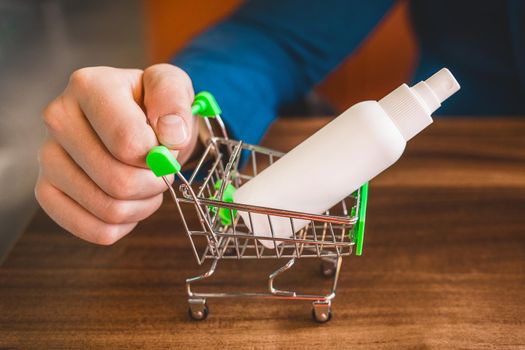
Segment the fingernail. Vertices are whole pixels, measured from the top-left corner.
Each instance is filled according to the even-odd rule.
[[[176,147],[182,145],[188,141],[189,133],[185,122],[180,116],[176,115],[167,115],[159,118],[158,125],[159,141],[163,144],[168,147]]]

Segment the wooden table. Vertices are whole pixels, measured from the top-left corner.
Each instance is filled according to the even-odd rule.
[[[37,214],[0,270],[0,348],[116,348],[120,347],[175,348],[275,348],[340,347],[385,349],[410,347],[473,348],[525,348],[525,119],[443,119],[438,121],[409,144],[403,160],[371,182],[364,256],[345,258],[332,321],[319,326],[311,321],[309,303],[255,300],[210,300],[210,316],[203,322],[189,321],[183,279],[199,273],[173,204],[169,201],[150,219],[143,223],[128,237],[110,247],[98,247],[73,238],[55,225],[41,212]],[[274,262],[220,263],[216,276],[204,284],[203,288],[252,290],[258,286],[264,289],[264,276],[276,266]],[[289,149],[328,121],[323,118],[307,120],[282,120],[273,127],[265,142],[279,149]],[[288,283],[306,291],[329,287],[329,283],[319,276],[318,260],[302,260],[289,275]]]

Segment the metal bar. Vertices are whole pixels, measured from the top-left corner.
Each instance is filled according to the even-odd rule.
[[[284,265],[277,270],[270,274],[268,280],[268,289],[269,291],[272,295],[289,296],[295,297],[296,293],[291,291],[287,291],[281,290],[274,288],[274,281],[276,277],[292,267],[293,266],[295,262],[295,258],[292,258]]]
[[[231,170],[235,162],[235,159],[238,155],[242,146],[242,142],[239,142],[233,151],[231,157],[226,166],[221,185],[217,199],[222,200],[224,192],[224,191],[229,180],[229,175],[230,177]]]
[[[278,242],[289,243],[287,247],[291,247],[293,249],[295,244],[328,246],[332,247],[339,246],[343,247],[356,245],[351,241],[338,242],[340,241],[329,241],[317,240],[305,238],[281,238],[277,237],[274,239],[268,236],[263,236],[255,235],[247,233],[241,233],[237,232],[234,236],[232,233],[224,232],[217,232],[214,234],[218,237],[223,237],[232,238],[236,237],[244,239],[266,240]],[[210,234],[206,231],[191,231],[192,236],[206,236]]]
[[[236,237],[233,238],[234,241],[236,253],[238,258],[240,258],[240,253],[239,251],[238,238]],[[233,235],[236,236],[236,221],[237,220],[233,219],[232,222]],[[233,210],[231,209],[229,209],[230,215],[231,218],[234,218]]]
[[[285,217],[290,217],[296,219],[312,221],[317,221],[325,223],[330,223],[348,225],[354,224],[357,220],[357,218],[351,218],[338,216],[313,214],[299,212],[265,207],[246,204],[224,202],[216,200],[212,200],[204,198],[199,198],[199,203],[206,205],[220,205],[221,207],[235,209],[253,213],[267,215]],[[192,202],[190,199],[182,198],[181,197],[180,202]]]
[[[210,143],[209,143],[200,159],[193,172],[189,180],[188,181],[191,185],[203,164],[209,153],[211,148],[212,148],[212,144]]]
[[[222,259],[226,259],[231,260],[235,259],[236,261],[241,260],[255,259],[260,260],[276,260],[277,258],[273,255],[261,255],[260,258],[253,254],[249,255],[248,254],[242,255],[241,251],[241,257],[237,259],[237,256],[233,255],[225,255],[219,258]],[[337,259],[339,257],[336,253],[332,253],[328,251],[323,251],[319,257],[316,254],[314,250],[312,253],[303,253],[300,259],[308,259],[313,258],[317,259],[324,258],[333,258]],[[287,259],[296,258],[295,254],[283,254],[280,259]],[[207,255],[205,259],[217,259],[218,257],[214,255]],[[339,255],[342,257],[351,255],[351,253],[346,253],[346,252]]]
[[[242,148],[250,151],[254,151],[258,153],[267,154],[271,154],[274,156],[279,158],[285,155],[285,153],[258,145],[256,145],[244,143]],[[239,141],[217,137],[215,137],[211,139],[215,142],[220,143],[226,145],[230,145],[235,146]]]
[[[268,236],[264,236],[238,233],[234,235],[230,233],[216,233],[215,235],[219,237],[235,237],[252,239],[263,240],[278,242],[291,243],[291,244],[298,243],[303,243],[309,245],[334,246],[347,246],[354,245],[354,243],[349,241],[341,242],[337,241],[316,241],[309,239],[305,239],[283,238],[277,237],[273,238]],[[206,233],[202,233],[201,235],[206,235]]]
[[[192,292],[191,288],[191,284],[197,281],[199,281],[209,277],[214,273],[219,259],[215,259],[212,263],[209,270],[202,274],[198,276],[186,279],[186,286],[187,294],[189,297],[193,297],[196,295]]]
[[[256,157],[256,153],[255,151],[251,151],[251,162],[252,166],[253,176],[256,176],[258,172],[257,173]]]
[[[247,247],[248,249],[248,244],[250,240],[246,238],[244,239],[244,243],[241,250],[241,258],[244,257]]]
[[[330,233],[332,237],[332,241],[335,243],[337,243],[337,239],[334,231],[333,228],[332,224],[328,224],[329,230],[330,228]],[[335,248],[339,257],[340,254],[340,250],[338,246],[335,246]]]
[[[208,174],[204,180],[203,184],[199,190],[198,194],[197,192],[197,197],[201,197],[204,190],[204,186],[208,183],[214,172],[221,160],[222,156],[220,155],[219,155],[213,165]]]
[[[215,246],[218,242],[217,238],[215,234],[215,233],[207,220],[205,220],[205,216],[203,211],[201,207],[200,208],[200,203],[195,193],[183,175],[179,172],[177,174],[179,178],[184,184],[190,193],[197,209],[197,213],[199,214],[199,219],[201,223],[205,226],[204,229],[205,231],[208,230],[213,239]],[[214,252],[215,251],[215,247],[209,247],[212,248]],[[182,211],[181,214],[182,216]]]
[[[336,269],[332,286],[331,290],[331,294],[335,296],[335,294],[339,277],[342,264],[342,257],[340,256],[337,258]]]
[[[216,115],[214,118],[219,126],[223,135],[224,139],[229,140],[228,134],[224,123],[220,115]]]
[[[294,226],[293,220],[294,219],[290,218],[290,222],[293,235],[295,248],[296,254],[299,259],[300,255],[298,246],[298,243],[296,241],[297,237]]]
[[[300,294],[295,293],[295,295],[291,296],[277,294],[265,293],[198,293],[192,292],[191,298],[250,298],[273,299],[300,300],[307,301],[328,301],[332,300],[335,296],[335,294],[322,295]]]
[[[213,137],[214,135],[213,128],[210,122],[209,118],[205,117],[204,116],[204,121],[210,135],[210,137]]]
[[[191,236],[189,228],[184,215],[180,204],[176,195],[176,193],[168,179],[164,176],[162,178],[168,188],[168,190],[174,202],[175,202],[180,215],[187,235],[191,243],[192,248],[194,253],[194,255],[197,261],[201,266],[200,259],[200,258],[195,245]]]
[[[261,243],[262,248],[260,252],[258,246],[258,242],[255,238],[254,240],[254,245],[257,257],[260,258],[264,250],[264,245],[263,247]],[[254,233],[253,223],[252,219],[251,212],[247,212],[248,214],[249,221],[250,227],[250,232]],[[239,216],[240,218],[240,215]]]
[[[343,212],[343,216],[348,216],[348,212],[345,199],[344,198],[341,202],[342,204]]]
[[[314,236],[314,240],[317,241],[318,241],[317,237],[317,233],[316,228],[314,223],[312,226],[312,231]],[[317,252],[317,256],[320,256],[320,249],[318,245],[315,245],[316,250]]]
[[[271,220],[271,216],[267,216],[269,224],[271,236],[272,238],[273,246],[275,250],[276,257],[279,258],[281,257],[278,248],[277,250],[277,245],[275,240],[276,238],[274,233],[273,226]],[[254,232],[254,236],[255,238],[255,234]]]

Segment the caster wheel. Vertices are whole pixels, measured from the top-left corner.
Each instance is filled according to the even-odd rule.
[[[202,321],[206,319],[209,313],[209,308],[206,302],[203,305],[197,308],[191,305],[190,306],[188,310],[188,313],[191,319],[197,321]]]
[[[332,316],[331,310],[329,310],[326,312],[316,312],[315,308],[313,308],[312,311],[312,317],[315,322],[320,323],[325,323],[331,320]]]
[[[334,276],[336,271],[336,267],[334,263],[325,261],[322,261],[320,265],[320,271],[322,276],[326,278],[330,278]]]

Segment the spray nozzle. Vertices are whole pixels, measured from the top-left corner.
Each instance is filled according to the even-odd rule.
[[[440,103],[444,101],[449,97],[460,89],[460,85],[459,84],[451,73],[447,68],[444,68],[439,71],[424,81],[430,88],[439,101]]]

